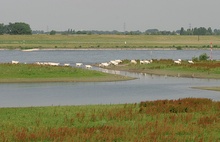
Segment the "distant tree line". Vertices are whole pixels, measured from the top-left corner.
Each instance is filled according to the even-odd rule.
[[[151,31],[149,32],[148,30],[144,32],[138,31],[140,30],[134,31],[129,31],[121,32],[116,30],[110,31],[106,31],[90,30],[81,30],[77,31],[70,29],[69,30],[63,31],[57,31],[53,30],[49,32],[45,32],[41,30],[40,32],[40,30],[32,31],[33,34],[48,34],[52,35],[57,34],[67,35],[82,34],[90,35],[94,34],[105,35],[103,34],[112,35],[175,35],[179,34],[174,31],[173,32],[167,31],[161,31],[157,30],[157,32],[151,32]]]
[[[184,30],[183,26],[179,32],[180,35],[220,35],[220,30],[219,29],[215,29],[214,32],[211,28],[210,26],[207,30],[205,27],[195,28]]]
[[[3,34],[18,35],[28,35],[32,34],[32,31],[29,25],[30,24],[28,24],[21,22],[17,22],[15,23],[9,23],[8,25],[0,24],[0,32],[1,36]]]
[[[43,34],[41,33],[53,35],[56,34],[68,35],[81,34],[85,34],[89,35],[94,34],[98,34],[102,35],[103,34],[120,35],[220,35],[220,29],[215,29],[213,32],[211,28],[209,28],[207,29],[203,27],[199,27],[201,28],[196,28],[184,30],[184,28],[179,29],[181,30],[173,31],[160,31],[157,29],[149,29],[144,32],[138,31],[140,30],[134,31],[126,31],[122,32],[115,30],[111,31],[107,31],[89,30],[83,30],[77,31],[70,29],[69,29],[65,31],[57,31],[53,30],[49,32],[37,31],[33,31],[33,34]]]
[[[190,29],[185,30],[183,27],[179,30],[175,31],[161,31],[157,29],[149,29],[143,32],[139,31],[140,30],[134,31],[125,31],[121,32],[116,30],[110,31],[89,30],[82,30],[76,31],[72,29],[69,29],[65,31],[57,31],[53,30],[51,31],[45,32],[42,30],[36,30],[32,31],[29,25],[23,22],[17,22],[15,23],[9,23],[8,25],[0,24],[0,34],[21,35],[40,34],[48,34],[52,35],[59,34],[65,35],[82,34],[88,34],[86,35],[95,34],[103,34],[122,35],[220,35],[220,29],[216,29],[212,30],[210,26],[209,28],[201,27],[197,28],[197,27]]]

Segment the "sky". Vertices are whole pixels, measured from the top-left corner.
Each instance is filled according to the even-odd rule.
[[[8,23],[23,22],[28,23],[31,27],[32,30],[39,30],[50,31],[52,30],[61,31],[69,29],[77,30],[95,30],[110,31],[114,30],[121,31],[134,31],[138,30],[143,32],[148,29],[155,29],[173,31],[180,30],[181,26],[185,29],[197,27],[202,27],[216,29],[220,29],[219,7],[220,1],[218,0],[0,0],[0,23],[4,23],[6,26]]]

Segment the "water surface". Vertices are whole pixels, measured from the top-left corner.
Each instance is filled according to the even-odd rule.
[[[38,106],[67,105],[76,105],[99,104],[137,103],[141,101],[163,99],[176,99],[188,97],[196,97],[209,98],[215,100],[220,100],[220,93],[216,91],[211,91],[192,89],[189,87],[196,86],[219,86],[220,81],[218,80],[199,79],[170,77],[138,74],[134,73],[120,72],[116,72],[125,75],[131,76],[139,78],[135,80],[115,82],[104,82],[72,83],[4,83],[0,84],[0,107],[15,107]],[[70,63],[74,67],[76,62],[81,62],[85,64],[90,64],[104,62],[116,59],[176,59],[180,58],[183,59],[190,59],[195,56],[198,56],[204,53],[210,54],[208,50],[164,50],[166,51],[156,50],[152,51],[146,50],[112,50],[79,50],[57,51],[41,51],[25,52],[13,50],[4,50],[0,52],[0,62],[9,62],[12,60],[17,60],[21,62],[32,63],[39,61],[52,61],[62,63]],[[218,60],[219,60],[220,51],[215,51],[213,57]]]

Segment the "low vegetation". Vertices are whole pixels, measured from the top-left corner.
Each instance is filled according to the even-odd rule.
[[[114,81],[125,80],[134,79],[132,78],[118,75],[114,74],[109,74],[92,70],[85,69],[81,68],[66,67],[60,66],[36,65],[38,64],[12,64],[6,63],[8,64],[0,64],[0,82],[82,82],[87,81],[85,82],[106,81]]]
[[[159,35],[42,35],[37,35],[0,35],[0,49],[31,49],[35,48],[44,49],[98,49],[106,49],[110,48],[117,49],[132,49],[139,48],[143,49],[154,48],[164,48],[177,49],[179,50],[187,48],[197,48],[202,49],[210,47],[210,42],[212,42],[214,48],[220,48],[220,43],[219,36],[200,36],[199,41],[197,36],[193,36],[165,35],[167,36]]]
[[[188,61],[186,60],[181,61],[181,64],[177,64],[171,59],[154,59],[152,63],[148,64],[140,64],[140,60],[137,60],[137,64],[132,64],[129,60],[125,60],[120,64],[118,66],[114,66],[112,65],[105,68],[117,70],[123,70],[133,72],[145,73],[152,74],[167,76],[185,77],[194,78],[203,78],[216,79],[220,79],[220,61],[199,61],[192,63],[188,63]]]
[[[220,102],[216,102],[209,99],[195,98],[184,98],[186,99],[172,100],[145,101],[138,104],[110,105],[75,106],[64,106],[42,107],[18,108],[0,108],[0,141],[15,141],[19,142],[30,141],[141,141],[159,141],[163,142],[170,141],[188,141],[192,142],[203,141],[220,141]]]

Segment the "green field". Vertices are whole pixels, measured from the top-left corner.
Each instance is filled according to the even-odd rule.
[[[178,100],[166,100],[148,101],[135,104],[105,105],[72,106],[35,107],[23,108],[0,108],[0,141],[4,142],[9,141],[23,142],[28,141],[77,141],[84,142],[89,141],[93,142],[100,141],[136,141],[140,142],[151,141],[163,142],[178,141],[198,142],[199,141],[220,141],[220,102],[215,102],[209,99],[189,98]]]
[[[33,64],[0,64],[0,83],[9,82],[87,82],[108,81],[114,81],[129,80],[134,78],[122,76],[114,74],[109,74],[92,70],[85,69],[81,68],[66,67],[60,66],[49,66]]]
[[[198,36],[181,36],[177,35],[173,36],[169,35],[164,36],[160,35],[0,35],[0,49],[30,49],[34,48],[45,49],[81,49],[88,48],[92,49],[113,48],[123,49],[138,48],[170,48],[174,49],[187,48],[205,48],[209,47],[211,41],[213,43],[213,47],[220,48],[220,39],[219,41],[220,36],[200,36],[198,41]],[[126,45],[125,43],[126,40]]]

